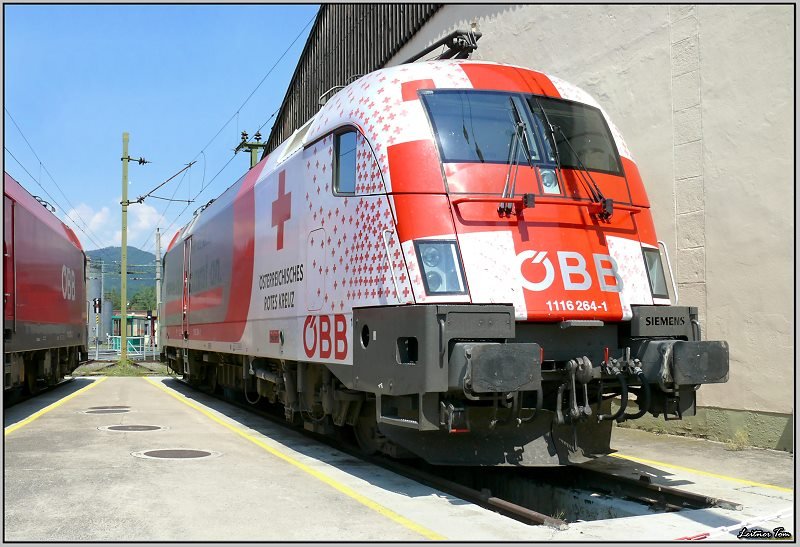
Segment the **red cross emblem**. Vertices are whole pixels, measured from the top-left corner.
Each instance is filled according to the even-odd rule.
[[[272,226],[278,228],[277,233],[277,250],[281,250],[284,245],[284,223],[290,219],[291,215],[291,193],[285,193],[285,171],[281,171],[279,175],[278,196],[276,200],[272,202]]]

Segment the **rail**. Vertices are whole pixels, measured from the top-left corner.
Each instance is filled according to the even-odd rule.
[[[554,468],[480,468],[476,477],[499,477],[501,482],[495,482],[495,487],[503,492],[495,493],[479,481],[458,479],[448,476],[450,467],[436,468],[423,463],[412,466],[405,463],[380,456],[366,456],[352,445],[287,424],[282,413],[272,413],[242,402],[229,400],[212,393],[214,397],[318,441],[357,458],[489,509],[524,523],[534,525],[543,525],[559,530],[567,529],[570,523],[557,516],[551,516],[535,510],[530,503],[517,497],[513,492],[544,486],[558,487],[602,493],[617,499],[628,499],[656,511],[667,512],[715,507],[738,511],[742,510],[742,504],[653,483],[645,476],[634,478],[618,475],[607,471],[572,465]],[[517,484],[511,489],[504,483],[503,476]],[[190,389],[197,390],[198,386],[192,386],[179,378],[180,383]]]

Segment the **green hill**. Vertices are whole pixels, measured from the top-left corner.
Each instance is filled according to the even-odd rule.
[[[137,248],[128,246],[128,274],[127,293],[132,296],[144,287],[155,287],[155,255]],[[104,291],[107,293],[112,290],[120,291],[120,273],[121,247],[105,247],[107,248],[85,251],[91,262],[89,276],[95,276],[99,274],[99,264],[103,262],[103,277]]]

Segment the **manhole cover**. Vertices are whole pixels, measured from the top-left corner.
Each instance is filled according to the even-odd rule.
[[[89,407],[89,410],[97,410],[118,409],[129,409],[130,407],[126,405],[111,405],[109,406],[99,406]]]
[[[110,426],[106,426],[98,427],[99,430],[110,431],[133,432],[157,431],[166,429],[166,427],[154,425],[114,425]]]
[[[221,453],[212,451],[204,450],[177,448],[170,449],[158,449],[131,453],[133,456],[141,458],[165,460],[174,460],[195,459],[215,457],[221,456]]]
[[[94,410],[87,410],[83,412],[86,414],[115,414],[132,412],[128,409],[98,409]]]

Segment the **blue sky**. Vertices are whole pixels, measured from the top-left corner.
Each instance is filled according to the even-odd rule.
[[[189,204],[152,199],[129,207],[128,244],[153,252],[155,225],[161,227],[163,247],[196,209],[218,195],[249,168],[249,153],[239,153],[211,184],[207,182],[229,161],[244,129],[252,135],[279,107],[319,7],[315,5],[4,5],[4,169],[32,193],[54,203],[57,215],[73,228],[87,250],[120,244],[122,131],[130,132],[129,155],[153,161],[145,166],[129,165],[129,200],[140,196],[171,176],[197,156],[197,164],[155,194],[197,201]],[[300,37],[243,108],[239,108],[296,37]],[[273,121],[268,122],[261,131],[266,140]],[[205,147],[232,115],[232,119],[211,144]],[[205,179],[208,188],[197,195]]]

